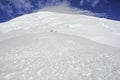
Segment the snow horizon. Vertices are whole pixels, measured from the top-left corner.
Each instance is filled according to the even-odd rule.
[[[73,8],[77,9],[76,8],[83,10],[85,10],[86,11],[85,16],[86,14],[88,15],[87,11],[91,13],[98,14],[94,16],[98,17],[102,17],[115,20],[119,20],[119,10],[116,9],[120,9],[117,7],[119,7],[119,3],[118,1],[115,2],[118,3],[118,4],[114,5],[116,4],[111,0],[110,3],[110,4],[107,3],[109,3],[109,1],[107,0],[81,0],[75,1],[77,0],[73,1],[75,0],[46,0],[48,1],[40,0],[42,1],[38,0],[34,1],[35,0],[19,0],[21,1],[15,0],[11,0],[5,1],[7,0],[1,0],[0,3],[0,13],[1,11],[0,16],[1,14],[0,18],[0,22],[9,20],[18,16],[20,16],[24,14],[28,14],[29,13],[34,12],[34,10],[37,10],[45,7],[54,6],[58,5],[62,3],[66,3],[66,4],[70,6],[68,7],[75,9]],[[107,10],[104,10],[104,8],[99,8],[101,4],[102,7],[102,4],[105,8]],[[113,3],[113,6],[116,8],[111,7],[110,5],[112,3]],[[108,6],[109,8],[108,8],[107,9],[107,5],[108,5],[110,6]],[[115,9],[115,11],[113,10]],[[116,11],[117,10],[117,13]]]

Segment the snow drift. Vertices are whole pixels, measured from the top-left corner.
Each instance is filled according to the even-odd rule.
[[[45,11],[43,12],[39,12],[26,15],[19,17],[8,22],[2,23],[0,25],[0,79],[3,80],[119,80],[120,78],[120,27],[120,22],[118,21],[113,21],[105,19],[92,17],[83,15],[67,14],[52,12]]]

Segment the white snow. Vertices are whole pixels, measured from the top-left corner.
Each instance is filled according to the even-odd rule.
[[[43,12],[40,12],[24,15],[7,22],[3,23],[0,24],[0,80],[120,80],[120,21],[115,21],[99,18],[82,15],[72,14],[59,13],[55,12],[41,11]]]
[[[73,35],[82,36],[94,41],[102,43],[116,47],[119,47],[120,49],[120,21],[115,21],[99,18],[92,17],[83,15],[65,14],[52,12],[39,12],[31,14],[22,16],[5,23],[1,23],[0,26],[0,33],[10,32],[9,33],[9,34],[12,33],[17,30],[22,31],[26,33],[27,32],[36,32],[37,29],[37,32],[49,32],[52,30],[50,29],[55,30],[60,33],[68,34]],[[14,35],[13,33],[12,36]]]

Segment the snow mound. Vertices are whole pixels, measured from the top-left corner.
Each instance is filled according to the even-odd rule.
[[[36,34],[28,34],[14,38],[13,38],[0,42],[0,73],[1,71],[0,79],[3,80],[111,80],[119,80],[120,78],[120,49],[119,49],[101,44],[91,41],[82,37],[75,36],[58,33],[38,33]]]
[[[67,14],[52,12],[45,11],[43,12],[39,12],[26,15],[19,17],[8,22],[2,23],[0,25],[0,80],[120,80],[120,25],[120,21],[113,21],[105,19],[97,18],[83,15]]]
[[[20,35],[24,33],[24,34],[34,32],[53,32],[57,32],[71,35],[80,36],[84,37],[97,42],[120,48],[120,21],[115,21],[99,18],[93,17],[82,15],[68,14],[53,12],[43,11],[45,12],[39,12],[25,15],[17,18],[5,23],[1,23],[0,26],[0,41],[4,39],[5,39],[6,35],[8,35],[7,38],[11,36],[20,34]]]

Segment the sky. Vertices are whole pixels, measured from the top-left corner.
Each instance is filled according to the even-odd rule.
[[[0,0],[0,22],[5,22],[10,20],[14,18],[22,15],[25,14],[35,12],[33,11],[40,9],[38,10],[45,8],[43,7],[47,7],[59,5],[63,3],[63,2],[71,8],[74,9],[77,9],[75,8],[85,10],[88,12],[89,11],[96,14],[102,14],[96,17],[101,17],[113,20],[117,20],[120,21],[120,0]]]

